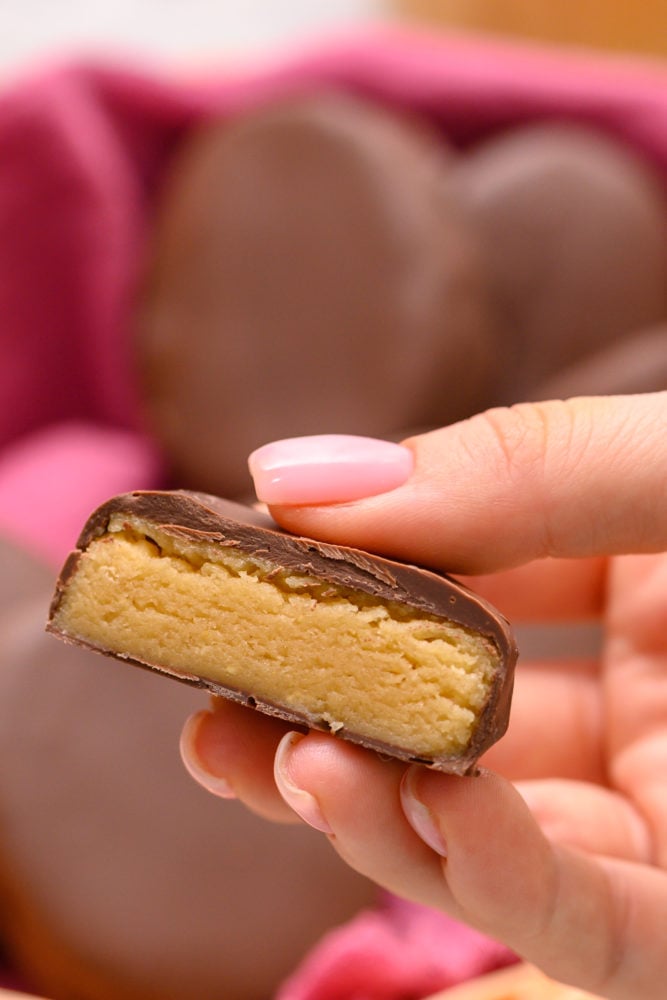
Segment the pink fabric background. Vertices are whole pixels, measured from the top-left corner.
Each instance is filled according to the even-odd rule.
[[[267,99],[305,89],[340,87],[430,116],[453,142],[463,147],[494,131],[537,119],[560,119],[597,125],[627,140],[667,177],[667,67],[642,61],[586,57],[552,51],[425,35],[383,32],[297,55],[256,71],[197,81],[161,78],[126,68],[81,64],[58,65],[7,86],[0,102],[0,530],[56,565],[73,543],[83,519],[93,506],[115,492],[163,484],[165,473],[161,457],[142,433],[140,402],[132,362],[133,294],[140,276],[162,171],[183,134],[207,118],[234,115]],[[512,960],[502,948],[432,912],[394,901],[329,936],[283,988],[281,1000],[409,1000]]]

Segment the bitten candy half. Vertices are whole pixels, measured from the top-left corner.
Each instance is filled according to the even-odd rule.
[[[58,580],[47,629],[63,639],[180,679],[300,725],[327,731],[387,755],[459,774],[473,773],[478,757],[505,732],[509,716],[516,648],[509,625],[489,604],[449,577],[349,548],[283,533],[265,514],[203,493],[161,491],[126,494],[112,498],[91,515]]]

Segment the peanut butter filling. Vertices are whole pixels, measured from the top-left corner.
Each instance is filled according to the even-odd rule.
[[[115,517],[105,535],[91,542],[81,556],[55,616],[57,629],[77,640],[185,676],[199,677],[317,720],[335,732],[344,728],[366,739],[409,748],[416,755],[459,754],[468,744],[479,716],[486,704],[499,663],[494,645],[462,626],[351,590],[287,571],[231,546],[192,542],[140,520]]]

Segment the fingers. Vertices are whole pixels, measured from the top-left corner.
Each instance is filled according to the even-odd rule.
[[[382,760],[377,755],[319,733],[311,733],[304,737],[292,733],[284,738],[275,761],[275,780],[287,803],[305,822],[328,834],[336,850],[352,868],[367,875],[381,886],[431,906],[442,906],[445,898],[449,912],[456,909],[455,901],[448,894],[441,877],[441,861],[428,846],[416,837],[401,807],[400,788],[405,766],[397,762]]]
[[[215,698],[212,710],[197,713],[187,720],[181,735],[180,750],[183,762],[190,775],[209,792],[222,798],[239,798],[252,810],[265,818],[281,822],[295,822],[297,818],[278,793],[273,778],[273,762],[278,744],[289,728],[286,724],[229,701]]]
[[[597,662],[581,659],[563,663],[550,661],[520,664],[516,675],[512,708],[512,722],[505,736],[486,753],[483,760],[485,766],[515,781],[540,778],[546,776],[592,783],[606,781],[606,764],[604,759],[603,712]]]
[[[512,725],[505,737],[485,755],[483,763],[513,780],[533,781],[546,775],[579,782],[605,782],[606,775],[601,753],[601,711],[595,663],[582,660],[570,662],[565,666],[550,662],[525,665],[519,670],[514,695]],[[277,792],[272,776],[274,757],[278,744],[290,726],[223,699],[214,699],[212,711],[199,712],[186,722],[181,739],[181,755],[187,770],[196,781],[210,792],[222,798],[238,798],[259,815],[279,821],[295,821],[294,815]],[[545,719],[544,704],[551,706]]]
[[[607,622],[609,632],[605,647],[606,674],[605,693],[609,759],[609,777],[616,787],[636,802],[654,831],[656,858],[667,869],[667,796],[664,791],[667,774],[667,608],[667,554],[638,556],[615,560],[609,578]]]
[[[437,774],[420,772],[413,788],[419,804],[426,809],[449,847],[444,872],[449,891],[480,928],[493,936],[500,936],[509,946],[554,977],[606,997],[624,1000],[639,996],[656,1000],[663,990],[667,966],[663,931],[658,929],[667,905],[667,879],[664,872],[618,861],[603,860],[551,843],[536,826],[534,819],[518,806],[515,789],[493,775],[467,782],[441,781]]]
[[[543,831],[553,841],[592,853],[648,864],[654,861],[654,847],[647,821],[632,802],[613,790],[585,782],[551,779],[519,782],[516,787]]]
[[[356,463],[356,455],[336,468],[348,486],[344,494],[332,492],[330,470],[333,459],[325,439],[309,439],[301,461],[292,447],[284,458],[280,442],[255,454],[250,467],[275,518],[286,528],[331,541],[369,549],[454,572],[486,573],[548,556],[577,557],[619,553],[659,551],[667,546],[667,522],[662,512],[667,471],[667,392],[646,395],[573,399],[490,410],[471,419],[412,439],[405,444],[414,457],[414,470],[394,459],[390,491],[369,496],[369,463],[387,461],[365,447],[362,461]],[[274,505],[271,482],[282,483],[275,496],[280,506]],[[359,479],[359,492],[352,489],[355,474]]]
[[[463,581],[500,610],[511,620],[523,623],[574,622],[591,621],[600,617],[605,603],[608,562],[604,557],[585,559],[550,559],[538,560],[505,571],[483,576],[464,577]]]
[[[316,817],[337,850],[354,868],[396,893],[442,909],[503,942],[555,978],[616,1000],[656,1000],[663,995],[667,964],[664,942],[664,920],[667,904],[667,876],[658,870],[617,860],[601,859],[552,843],[541,830],[521,796],[508,782],[488,772],[477,778],[458,778],[415,767],[405,770],[317,733],[295,740],[287,736],[282,746],[276,774],[287,799],[298,809],[309,796],[309,821]]]
[[[204,784],[221,795],[236,794],[260,814],[282,821],[299,817],[327,835],[340,855],[356,870],[398,894],[444,910],[501,941],[554,976],[608,997],[658,999],[655,983],[662,983],[667,972],[662,933],[667,896],[664,874],[643,869],[637,862],[650,860],[652,845],[646,826],[631,804],[611,791],[574,781],[526,781],[517,790],[494,774],[463,780],[386,760],[324,734],[285,734],[287,726],[230,703],[218,702],[213,713],[200,713],[187,725],[184,740],[186,761],[203,761]],[[631,860],[634,864],[594,858],[597,853]],[[270,769],[276,748],[275,779],[283,797],[279,798]],[[561,845],[591,852],[589,857]]]

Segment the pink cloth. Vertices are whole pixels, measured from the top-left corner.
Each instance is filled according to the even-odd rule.
[[[45,558],[58,567],[75,543],[85,519],[95,507],[112,495],[140,488],[153,488],[163,479],[162,464],[157,453],[147,440],[136,433],[113,427],[71,422],[49,425],[10,444],[0,451],[0,534],[10,537],[38,557]]]
[[[539,119],[561,119],[598,126],[626,140],[667,176],[667,67],[639,60],[596,58],[496,43],[387,31],[322,48],[249,72],[202,81],[175,81],[116,67],[82,64],[60,65],[8,87],[0,104],[0,530],[56,564],[72,544],[85,513],[111,493],[164,483],[163,461],[142,432],[141,404],[132,364],[133,298],[146,250],[155,193],[172,152],[185,132],[207,119],[235,115],[260,102],[298,91],[338,87],[429,116],[455,144],[463,147],[495,131]],[[281,990],[279,1000],[401,1000],[419,997],[512,960],[504,949],[431,911],[394,901],[327,937]]]
[[[510,964],[515,958],[503,946],[452,920],[444,914],[390,897],[378,910],[361,914],[342,928],[329,933],[278,991],[276,1000],[417,1000],[464,981]]]

